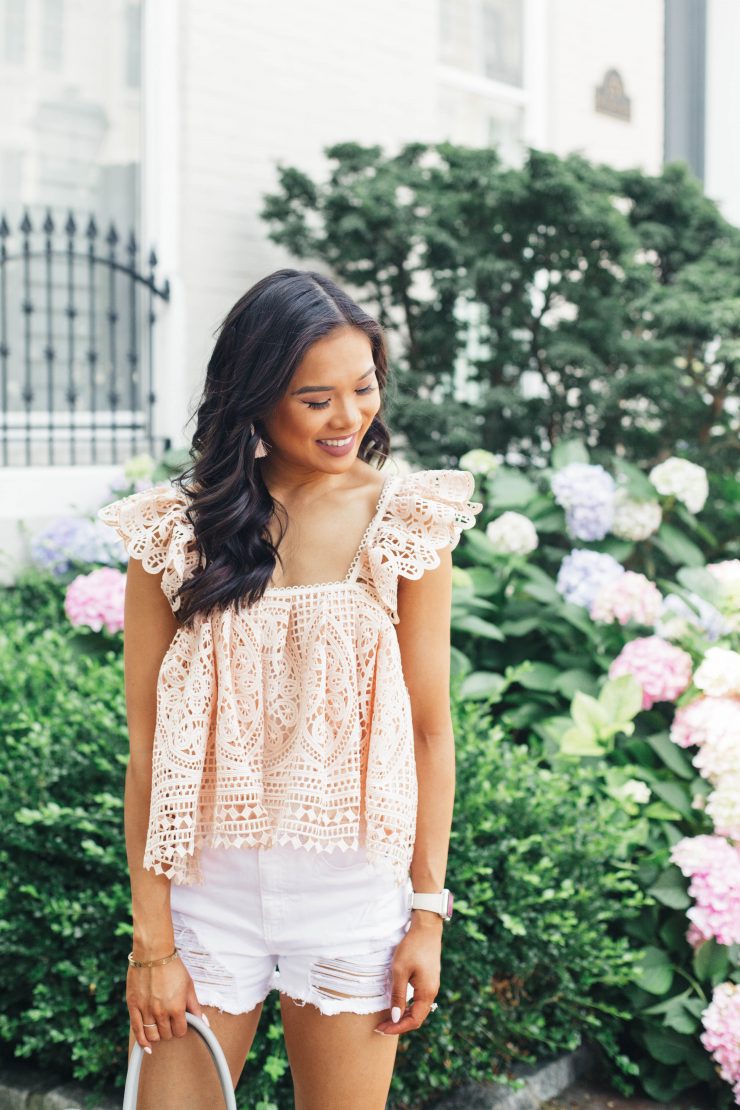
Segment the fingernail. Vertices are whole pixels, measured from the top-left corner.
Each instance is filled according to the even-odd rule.
[[[202,1014],[202,1019],[205,1025],[209,1028],[210,1028],[210,1023],[208,1018],[206,1014]]]
[[[391,1018],[394,1023],[399,1022],[401,1015],[401,1011],[400,1007],[396,1006],[391,1009]]]
[[[388,1035],[383,1031],[376,1028],[373,1031],[380,1034],[381,1035]]]
[[[152,1053],[152,1048],[149,1046],[144,1046],[144,1051],[149,1054],[151,1055]]]

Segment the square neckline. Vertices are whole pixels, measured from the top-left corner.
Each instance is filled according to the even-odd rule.
[[[366,544],[385,509],[388,493],[394,480],[400,476],[397,472],[386,476],[380,490],[373,514],[363,534],[344,578],[309,584],[267,586],[263,592],[263,596],[269,594],[294,593],[313,590],[320,588],[344,586],[350,584]]]

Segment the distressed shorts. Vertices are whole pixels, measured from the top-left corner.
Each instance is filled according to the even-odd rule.
[[[410,927],[412,884],[410,876],[398,886],[389,868],[375,869],[367,859],[365,848],[327,853],[278,844],[267,848],[218,847],[201,849],[202,885],[172,885],[170,902],[176,947],[193,981],[199,1004],[236,1014],[250,1011],[275,988],[301,1004],[311,1003],[324,1014],[379,1012],[391,1006],[391,965],[395,949]],[[409,983],[406,1000],[414,994]]]

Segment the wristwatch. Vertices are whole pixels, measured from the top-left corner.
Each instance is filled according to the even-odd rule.
[[[450,922],[453,911],[453,896],[450,890],[446,888],[437,893],[427,893],[413,892],[410,901],[410,909],[419,909],[432,911],[438,913],[442,918],[444,922]]]

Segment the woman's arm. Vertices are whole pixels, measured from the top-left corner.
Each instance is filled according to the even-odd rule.
[[[450,625],[452,578],[452,546],[439,550],[440,566],[425,572],[419,580],[399,579],[396,629],[401,652],[403,671],[411,702],[418,790],[416,835],[410,873],[415,892],[438,892],[444,888],[455,792],[455,749],[449,699],[450,667]],[[392,967],[391,1016],[374,1027],[380,1034],[397,1035],[419,1028],[426,1019],[440,987],[442,933],[444,922],[436,912],[412,909],[410,927],[396,949]],[[413,1003],[406,1003],[409,982],[413,989]]]
[[[170,908],[170,879],[142,867],[149,819],[152,779],[152,756],[157,704],[156,696],[158,675],[164,657],[177,629],[177,621],[161,586],[161,574],[152,574],[145,570],[140,560],[133,557],[129,559],[124,606],[124,664],[126,707],[130,747],[130,753],[125,782],[124,819],[126,846],[132,896],[133,938],[134,958],[142,960],[157,959],[173,951],[174,939]]]
[[[415,891],[436,892],[444,888],[455,792],[455,750],[449,698],[450,676],[450,625],[452,582],[452,546],[439,550],[440,566],[425,572],[419,580],[398,579],[398,623],[396,628],[401,652],[404,677],[410,694],[419,792],[416,837],[410,872]],[[412,924],[441,930],[444,922],[436,913],[415,909],[412,913]]]

